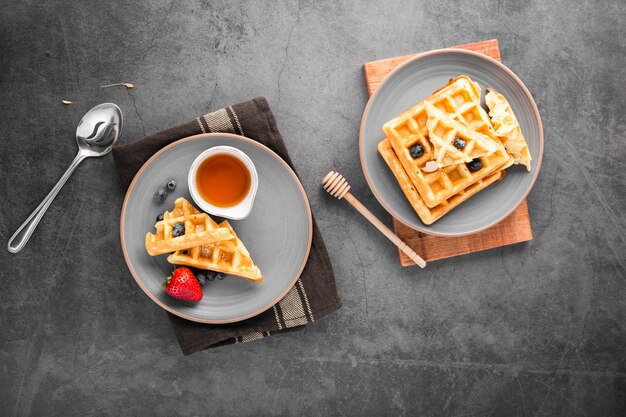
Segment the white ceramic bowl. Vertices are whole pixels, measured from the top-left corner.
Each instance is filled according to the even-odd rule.
[[[212,215],[235,220],[242,220],[250,214],[258,188],[258,177],[256,169],[251,159],[245,153],[238,149],[230,146],[216,146],[206,150],[196,157],[190,168],[188,176],[188,186],[193,200],[204,211]],[[250,173],[251,179],[251,185],[247,195],[241,202],[233,206],[227,207],[218,207],[209,203],[201,197],[198,191],[196,181],[196,174],[198,169],[202,162],[211,157],[220,154],[227,154],[233,156],[242,162],[246,166]]]

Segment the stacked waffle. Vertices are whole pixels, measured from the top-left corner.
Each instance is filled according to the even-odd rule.
[[[425,224],[431,224],[476,193],[503,178],[505,169],[515,163],[523,163],[530,171],[530,156],[520,128],[508,102],[501,94],[490,91],[485,100],[491,111],[490,115],[480,106],[481,88],[467,76],[459,76],[421,102],[386,123],[383,128],[386,138],[377,145],[379,152],[391,170],[411,205]]]
[[[175,265],[182,265],[239,276],[255,282],[263,282],[263,277],[259,269],[253,262],[249,253],[228,222],[224,221],[218,225],[208,214],[199,212],[193,205],[183,198],[177,198],[173,211],[166,211],[163,215],[163,220],[157,221],[155,225],[156,233],[147,233],[145,245],[148,253],[152,256],[169,253],[167,261]],[[175,228],[183,232],[174,232]]]

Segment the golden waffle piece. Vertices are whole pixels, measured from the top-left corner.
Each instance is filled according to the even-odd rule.
[[[470,185],[475,182],[499,170],[505,169],[512,164],[513,159],[506,151],[501,143],[497,143],[497,149],[493,154],[479,157],[482,164],[482,168],[476,171],[471,171],[465,163],[444,167],[432,172],[425,172],[419,169],[415,174],[416,181],[412,182],[428,207],[434,208]]]
[[[391,170],[405,195],[413,208],[424,224],[429,225],[433,223],[454,208],[478,192],[490,185],[500,180],[504,174],[503,170],[497,171],[473,183],[433,208],[428,207],[413,185],[393,149],[388,138],[379,143],[378,150],[381,155]]]
[[[171,211],[167,211],[163,214],[164,219],[155,223],[156,233],[147,233],[145,241],[146,249],[151,256],[182,250],[206,244],[232,239],[234,235],[231,228],[223,227],[218,227],[212,219],[205,213],[200,212],[184,198],[178,198],[175,202],[175,208]],[[182,236],[174,237],[172,234],[172,230],[175,224],[184,224],[185,232]]]
[[[427,99],[433,105],[451,118],[463,123],[473,130],[483,134],[495,140],[496,140],[495,131],[487,113],[480,104],[481,93],[481,89],[477,82],[473,82],[468,76],[462,75],[449,81],[447,85],[434,92],[432,96]]]
[[[185,250],[179,250],[170,255],[167,259],[171,264],[189,266],[201,269],[215,271],[237,276],[242,277],[254,282],[262,282],[264,279],[259,268],[254,263],[249,253],[228,222],[224,220],[218,227],[228,229],[233,236],[233,238],[215,243],[195,247]],[[218,225],[212,220],[211,220],[216,228]]]
[[[467,76],[460,76],[450,80],[448,84],[436,91],[426,100],[436,108],[453,119],[463,123],[473,130],[491,138],[496,145],[496,151],[491,154],[479,157],[484,165],[479,171],[471,172],[464,163],[444,167],[432,172],[422,171],[426,163],[434,159],[433,148],[428,139],[428,130],[427,125],[428,115],[425,102],[421,102],[385,124],[383,129],[406,173],[427,206],[433,208],[465,188],[488,175],[511,165],[513,160],[497,137],[488,115],[480,105],[480,87]],[[410,151],[415,144],[424,144],[424,155],[417,158],[412,157]]]
[[[434,159],[437,163],[439,167],[443,167],[468,162],[478,157],[490,155],[497,150],[497,145],[495,141],[489,137],[485,135],[475,131],[464,124],[453,119],[426,101],[425,105],[428,116],[427,122],[428,138],[434,149]]]
[[[427,121],[428,117],[424,100],[384,124],[383,129],[385,135],[390,141],[397,155],[412,181],[416,180],[414,173],[417,168],[421,167],[427,162],[433,159],[433,149],[428,139]],[[468,127],[493,139],[497,140],[488,115],[480,105],[481,88],[467,76],[462,75],[452,79],[444,86],[433,93],[427,100],[435,107],[453,119],[465,123]],[[424,154],[414,159],[409,151],[416,145],[422,145]]]
[[[509,103],[503,95],[488,88],[485,100],[486,104],[490,110],[489,115],[492,123],[495,129],[495,133],[502,142],[506,150],[514,159],[514,164],[521,164],[526,166],[527,171],[531,171],[531,158],[528,146],[522,133],[521,128],[515,116]]]

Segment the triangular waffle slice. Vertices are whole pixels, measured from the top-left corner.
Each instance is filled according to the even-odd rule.
[[[433,223],[457,206],[475,194],[488,186],[497,182],[503,177],[505,170],[500,170],[486,176],[473,183],[433,208],[428,207],[421,196],[417,191],[410,180],[392,147],[389,140],[385,139],[379,143],[378,150],[381,155],[391,170],[409,202],[424,224],[429,225]]]
[[[439,167],[444,167],[469,162],[478,157],[492,155],[497,149],[497,144],[491,138],[472,129],[466,125],[453,119],[432,105],[430,102],[426,101],[425,105],[428,116],[427,122],[428,138],[432,144],[434,149],[433,156]]]
[[[529,150],[519,124],[515,116],[509,103],[503,95],[488,88],[485,100],[486,104],[490,110],[489,115],[496,134],[502,142],[506,150],[514,159],[514,164],[522,164],[526,166],[527,171],[531,171],[531,158]]]
[[[232,239],[234,235],[231,229],[224,227],[218,227],[212,219],[206,213],[201,213],[184,198],[178,198],[175,202],[175,208],[171,211],[166,211],[163,215],[164,219],[161,221],[157,221],[155,225],[156,233],[147,233],[145,241],[146,248],[149,254],[153,256],[191,248],[202,245]],[[172,233],[173,229],[178,224],[184,225],[184,234],[180,236],[174,237]]]
[[[259,268],[254,263],[248,251],[227,221],[223,221],[218,227],[225,228],[231,232],[234,238],[216,243],[200,246],[185,250],[180,250],[170,255],[167,259],[171,264],[189,266],[200,269],[216,271],[245,278],[254,282],[262,282],[264,279]]]

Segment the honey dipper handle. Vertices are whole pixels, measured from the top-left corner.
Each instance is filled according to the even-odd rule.
[[[418,255],[392,231],[377,218],[350,193],[348,192],[342,197],[347,201],[368,220],[401,250],[415,263],[422,268],[426,267],[426,262]]]

